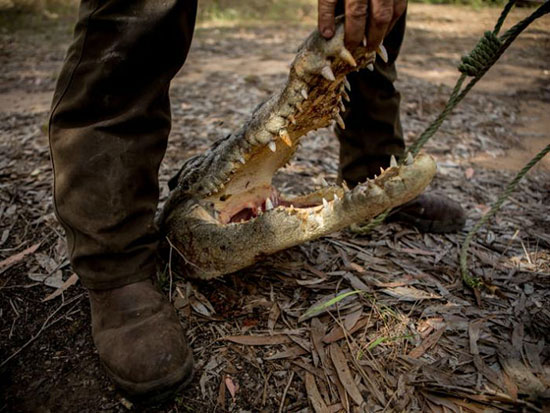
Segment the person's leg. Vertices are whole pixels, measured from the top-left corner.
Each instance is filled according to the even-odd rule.
[[[346,106],[346,111],[342,114],[346,127],[345,131],[337,125],[335,130],[340,142],[340,156],[339,179],[344,180],[350,185],[354,185],[380,172],[380,167],[387,167],[392,154],[398,157],[404,152],[405,146],[399,113],[400,101],[400,93],[395,89],[394,85],[397,75],[395,64],[404,36],[406,17],[406,12],[398,21],[384,41],[384,45],[388,53],[388,63],[383,62],[381,58],[377,58],[372,72],[367,69],[352,73],[347,77],[351,87],[350,96],[351,100]]]
[[[381,167],[385,168],[389,166],[391,154],[398,158],[403,155],[405,148],[399,110],[400,106],[400,94],[393,85],[397,77],[396,62],[405,34],[406,12],[401,17],[383,42],[388,54],[388,62],[383,62],[381,58],[377,58],[372,72],[366,69],[350,74],[348,80],[351,86],[350,96],[351,100],[346,106],[346,111],[342,114],[346,127],[345,131],[337,125],[335,130],[340,142],[340,157],[339,180],[345,180],[349,186],[354,186],[379,173]],[[458,230],[464,225],[465,215],[460,205],[446,196],[427,193],[396,209],[388,219],[402,221],[414,225],[423,231],[438,232],[449,232]]]
[[[190,375],[192,358],[177,318],[171,308],[155,290],[150,280],[156,270],[157,231],[153,222],[159,197],[158,171],[167,143],[171,120],[168,91],[170,82],[185,60],[191,42],[197,6],[196,0],[82,0],[74,38],[58,80],[53,102],[49,128],[51,153],[54,170],[54,198],[56,213],[67,234],[69,256],[74,270],[90,293],[94,339],[101,359],[117,383],[130,392],[139,394],[160,391],[180,382]]]

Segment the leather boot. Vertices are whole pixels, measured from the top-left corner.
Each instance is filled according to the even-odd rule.
[[[104,368],[116,384],[129,395],[150,401],[159,401],[172,395],[187,384],[192,376],[193,359],[181,326],[173,308],[149,280],[146,280],[110,290],[89,290],[92,314],[92,335]]]
[[[94,341],[106,370],[116,383],[129,394],[159,400],[191,378],[192,358],[175,312],[149,280],[156,270],[156,252],[159,236],[154,220],[159,194],[158,170],[166,148],[171,122],[169,95],[170,82],[184,62],[191,43],[197,6],[197,0],[82,0],[73,41],[58,79],[52,105],[49,129],[54,178],[55,211],[67,234],[69,256],[73,268],[90,292]]]
[[[422,232],[441,233],[445,233],[456,232],[463,228],[466,220],[466,216],[465,212],[459,203],[444,195],[432,193],[426,193],[421,195],[409,202],[394,209],[387,218],[387,221],[395,221],[413,225]]]

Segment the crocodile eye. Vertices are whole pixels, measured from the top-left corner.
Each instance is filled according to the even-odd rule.
[[[220,197],[220,201],[223,201],[221,202],[225,201],[231,197],[231,194],[225,194]]]

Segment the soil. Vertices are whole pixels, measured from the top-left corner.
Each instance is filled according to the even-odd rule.
[[[439,173],[431,188],[447,194],[464,205],[469,217],[465,231],[450,235],[423,234],[397,223],[385,224],[364,237],[347,231],[277,254],[252,268],[211,282],[184,281],[173,274],[160,282],[174,302],[192,344],[197,365],[195,382],[174,400],[159,406],[135,405],[118,392],[101,369],[90,333],[89,306],[85,290],[77,282],[52,299],[44,300],[72,275],[62,233],[51,207],[51,172],[45,124],[54,84],[71,38],[72,19],[63,17],[53,20],[20,17],[0,32],[0,264],[33,245],[24,258],[0,270],[0,412],[193,411],[310,411],[305,383],[307,374],[313,375],[331,412],[345,409],[350,385],[331,375],[320,351],[310,344],[313,326],[331,327],[341,320],[349,329],[366,320],[355,336],[330,344],[330,355],[342,348],[369,411],[542,411],[550,405],[550,218],[550,156],[536,166],[493,221],[474,240],[469,266],[472,274],[483,279],[487,287],[475,293],[461,284],[457,254],[466,234],[522,166],[550,141],[550,28],[548,16],[532,25],[467,97],[424,149],[438,159]],[[184,158],[204,150],[217,138],[237,128],[257,104],[274,92],[283,82],[295,49],[315,25],[309,21],[282,26],[280,22],[233,24],[199,23],[189,58],[171,86],[173,126],[168,150],[161,171],[161,203],[168,196],[167,180]],[[402,119],[408,143],[412,142],[441,110],[458,75],[455,68],[459,60],[496,21],[498,9],[412,4],[409,11],[407,35],[400,58],[398,87],[402,93]],[[277,176],[278,187],[299,191],[319,183],[320,175],[331,183],[336,179],[338,148],[333,133],[325,129],[304,143],[294,161]],[[369,294],[355,295],[335,310],[303,322],[297,320],[314,302],[347,288],[365,290]],[[227,336],[286,336],[279,344],[250,346]],[[509,21],[514,22],[528,14],[528,9],[513,10]],[[350,356],[360,351],[364,358]]]

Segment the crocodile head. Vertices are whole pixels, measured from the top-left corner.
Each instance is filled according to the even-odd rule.
[[[348,99],[346,75],[352,71],[372,67],[377,54],[383,59],[388,58],[382,46],[377,53],[368,53],[362,45],[352,53],[344,47],[343,21],[338,21],[336,35],[327,41],[315,31],[302,44],[291,66],[288,78],[281,90],[257,108],[240,130],[218,141],[207,151],[186,161],[178,174],[175,187],[160,216],[160,224],[170,245],[177,252],[171,255],[181,263],[181,271],[190,277],[209,278],[233,272],[260,261],[265,256],[364,221],[418,196],[430,182],[435,172],[435,164],[432,158],[426,155],[417,156],[415,160],[410,156],[399,164],[392,158],[391,166],[373,180],[368,180],[351,190],[338,186],[326,186],[306,195],[296,196],[281,193],[272,184],[273,175],[292,158],[301,139],[310,131],[326,127],[335,122],[345,127],[339,112],[344,109],[343,99]]]

